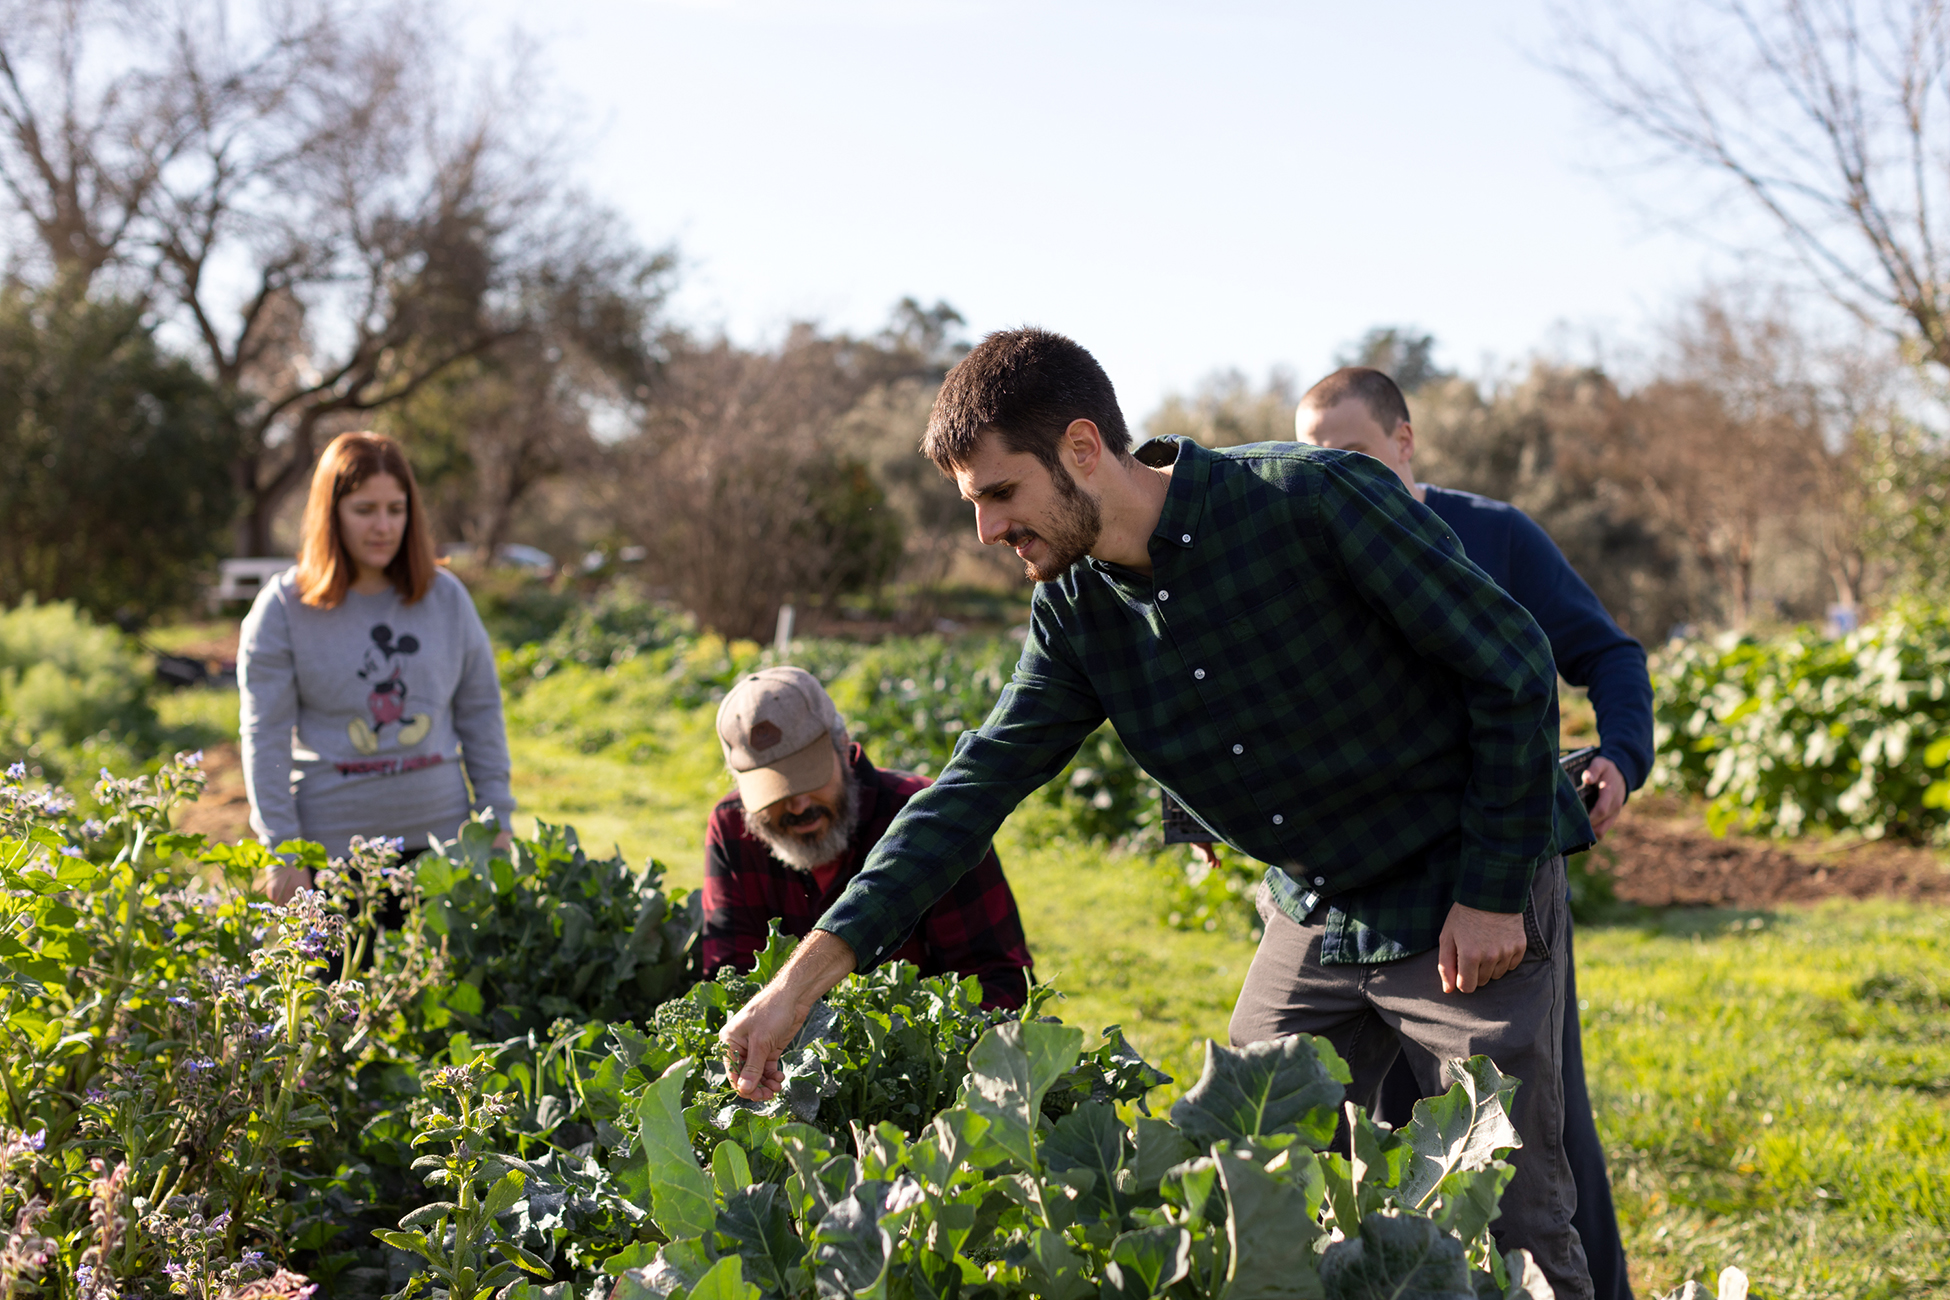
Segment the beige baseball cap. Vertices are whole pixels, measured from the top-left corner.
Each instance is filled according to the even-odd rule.
[[[833,703],[815,676],[799,668],[780,665],[743,677],[722,702],[717,715],[717,731],[727,765],[736,776],[743,804],[752,811],[787,798],[819,789],[834,779],[835,742],[843,739],[846,730]]]

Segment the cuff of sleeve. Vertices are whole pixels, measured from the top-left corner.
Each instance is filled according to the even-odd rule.
[[[516,810],[517,806],[509,788],[503,787],[494,791],[482,792],[471,810],[477,813],[491,809],[506,827],[512,824],[508,820]]]
[[[847,944],[854,954],[855,960],[854,974],[864,974],[884,963],[888,956],[899,949],[901,942],[899,938],[889,941],[878,937],[874,929],[863,920],[824,918],[812,928],[833,934]]]
[[[1529,902],[1533,877],[1538,863],[1507,858],[1465,854],[1453,895],[1454,901],[1479,910],[1505,914],[1522,912]]]
[[[1605,747],[1601,743],[1598,756],[1606,758],[1617,766],[1627,783],[1628,791],[1636,791],[1641,788],[1647,775],[1634,757]]]

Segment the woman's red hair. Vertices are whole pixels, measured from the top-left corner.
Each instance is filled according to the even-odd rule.
[[[438,560],[413,472],[398,443],[384,435],[367,432],[342,433],[328,445],[313,475],[303,519],[297,570],[297,586],[304,604],[328,609],[340,606],[358,570],[341,537],[338,515],[339,501],[379,473],[390,474],[404,489],[408,502],[407,520],[399,551],[384,572],[409,605],[423,598],[434,582]]]

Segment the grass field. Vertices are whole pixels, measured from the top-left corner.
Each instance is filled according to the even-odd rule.
[[[1639,1295],[1657,1295],[1736,1263],[1753,1277],[1755,1297],[1950,1297],[1950,911],[1885,903],[1852,903],[1760,914],[1682,910],[1580,931],[1578,952],[1588,1071]],[[1252,955],[1251,944],[1222,934],[1173,930],[1160,921],[1162,887],[1179,856],[1120,852],[1063,839],[1044,810],[1026,809],[1005,825],[997,843],[1023,912],[1039,976],[1066,992],[1059,1014],[1090,1031],[1119,1023],[1148,1058],[1179,1080],[1152,1101],[1166,1103],[1197,1076],[1206,1037],[1223,1039],[1233,998]],[[577,699],[582,729],[559,727],[544,696],[511,701],[510,729],[521,830],[537,819],[574,824],[592,848],[617,844],[634,862],[655,856],[676,886],[699,884],[705,813],[726,788],[707,709],[642,712],[633,700]],[[164,696],[163,722],[188,734],[234,734],[235,693]],[[591,751],[586,716],[593,713],[617,739]]]

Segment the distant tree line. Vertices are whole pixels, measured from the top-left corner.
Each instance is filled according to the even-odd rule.
[[[652,549],[650,568],[715,627],[752,632],[784,597],[821,597],[883,583],[903,561],[903,519],[928,533],[938,491],[890,462],[888,429],[911,419],[953,359],[953,311],[906,306],[887,335],[861,341],[799,328],[777,349],[746,349],[679,331],[663,311],[677,264],[671,250],[645,248],[566,174],[562,134],[526,65],[484,69],[459,62],[431,4],[308,0],[257,9],[219,0],[156,7],[85,1],[0,6],[0,377],[0,604],[37,592],[132,624],[185,601],[221,556],[288,550],[290,518],[323,442],[344,429],[379,426],[407,440],[443,536],[486,552],[519,535],[563,549],[621,537]]]
[[[1543,526],[1622,624],[1653,642],[1676,630],[1814,621],[1903,593],[1948,596],[1950,453],[1919,418],[1929,393],[1895,350],[1850,333],[1843,344],[1816,342],[1779,294],[1724,288],[1699,297],[1668,323],[1657,359],[1622,376],[1598,364],[1539,359],[1493,378],[1468,378],[1433,365],[1434,339],[1401,327],[1376,328],[1339,358],[1342,364],[1374,365],[1404,378],[1416,435],[1417,480],[1515,502]],[[1213,377],[1191,396],[1171,399],[1150,419],[1148,432],[1183,434],[1215,446],[1292,436],[1292,413],[1305,386],[1278,371],[1261,386],[1234,372]]]
[[[460,61],[429,0],[369,8],[344,0],[308,0],[251,10],[227,0],[154,5],[0,3],[0,605],[32,593],[134,624],[189,601],[221,557],[288,550],[295,507],[322,442],[345,428],[380,427],[409,446],[441,538],[489,555],[509,540],[536,543],[565,560],[641,547],[644,578],[728,635],[767,636],[780,603],[821,606],[898,581],[923,592],[949,580],[1021,581],[1009,557],[983,554],[953,487],[915,452],[935,389],[969,343],[952,306],[904,300],[880,332],[859,336],[796,324],[773,346],[743,347],[670,318],[676,253],[646,246],[574,184],[564,129],[526,64],[481,68]],[[1787,296],[1750,289],[1716,289],[1676,315],[1654,360],[1625,369],[1545,358],[1495,377],[1466,377],[1438,366],[1434,338],[1400,326],[1371,330],[1342,359],[1388,369],[1411,395],[1423,479],[1514,501],[1542,523],[1622,622],[1649,640],[1676,628],[1811,619],[1907,591],[1950,596],[1950,454],[1929,420],[1948,372],[1935,228],[1891,219],[1922,185],[1928,213],[1946,211],[1942,171],[1852,170],[1846,147],[1827,162],[1805,153],[1792,195],[1826,194],[1832,222],[1759,184],[1793,251],[1866,331],[1815,328]],[[1570,75],[1619,121],[1688,160],[1742,177],[1738,105],[1685,44],[1593,28],[1574,35]],[[1293,406],[1311,378],[1278,371],[1262,383],[1228,372],[1165,402],[1146,427],[1219,445],[1292,437]],[[1825,37],[1782,0],[1749,29],[1796,57],[1771,67],[1789,80],[1865,49],[1870,36],[1846,24]],[[1866,158],[1883,136],[1935,149],[1936,116],[1908,120],[1863,82],[1852,120]],[[1917,85],[1940,85],[1950,38],[1928,24],[1903,56]]]

